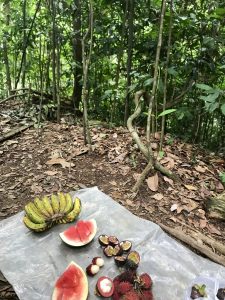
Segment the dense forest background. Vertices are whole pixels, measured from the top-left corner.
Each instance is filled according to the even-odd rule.
[[[133,99],[136,92],[143,90],[151,96],[146,99],[151,99],[151,132],[162,131],[216,151],[221,151],[225,146],[225,75],[225,14],[224,1],[198,1],[118,0],[98,0],[94,1],[68,0],[29,1],[25,0],[17,1],[3,0],[0,5],[0,95],[1,101],[22,99],[26,105],[26,109],[34,120],[39,115],[39,122],[50,116],[59,121],[62,113],[69,112],[78,118],[82,114],[85,120],[94,119],[104,120],[112,126],[125,125],[134,108]],[[136,125],[145,127],[149,113],[149,103],[142,102],[142,113]]]

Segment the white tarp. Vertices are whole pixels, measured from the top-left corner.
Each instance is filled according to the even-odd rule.
[[[23,212],[0,222],[0,269],[4,275],[14,288],[20,300],[50,300],[56,280],[72,260],[78,264],[85,270],[94,256],[102,256],[105,260],[105,265],[95,277],[88,277],[89,285],[89,299],[96,299],[94,292],[95,283],[99,277],[104,275],[113,278],[120,273],[114,262],[113,258],[105,258],[97,239],[100,234],[116,235],[120,241],[127,239],[132,241],[134,250],[140,252],[141,262],[137,272],[146,272],[150,274],[154,282],[153,291],[156,300],[184,300],[186,291],[196,276],[205,276],[211,278],[215,281],[215,289],[217,289],[217,284],[225,279],[225,268],[197,255],[164,233],[159,226],[151,222],[135,216],[97,188],[97,187],[80,190],[74,194],[82,200],[82,211],[78,219],[96,219],[98,227],[95,239],[88,245],[78,248],[68,247],[58,235],[72,224],[58,225],[43,233],[34,234],[25,227],[22,221]],[[216,296],[209,296],[207,300],[216,300]]]

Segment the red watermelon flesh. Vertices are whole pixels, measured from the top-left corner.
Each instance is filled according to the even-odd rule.
[[[65,271],[59,278],[56,283],[55,286],[52,297],[52,300],[86,300],[88,295],[88,281],[85,273],[80,266],[75,263],[76,262],[71,262]]]
[[[70,227],[66,230],[64,232],[60,233],[60,236],[63,241],[69,245],[74,246],[82,246],[88,244],[94,237],[96,233],[97,229],[97,225],[95,219],[90,219],[92,220],[80,220],[74,225]]]

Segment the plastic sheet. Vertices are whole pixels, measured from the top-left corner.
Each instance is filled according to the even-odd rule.
[[[196,276],[202,276],[215,279],[217,286],[225,277],[225,268],[197,255],[164,233],[158,225],[135,216],[108,196],[100,191],[97,187],[80,190],[74,194],[82,200],[82,211],[79,219],[85,219],[96,218],[98,229],[95,239],[89,244],[80,248],[72,248],[63,243],[59,236],[60,232],[64,231],[70,224],[56,226],[44,233],[34,234],[25,227],[22,221],[23,212],[0,222],[0,269],[4,275],[14,288],[20,300],[47,300],[51,299],[52,292],[57,279],[72,259],[84,269],[91,261],[94,256],[103,256],[103,252],[98,243],[97,238],[99,234],[115,235],[121,240],[127,239],[133,241],[133,249],[139,252],[141,256],[141,262],[137,272],[147,272],[152,276],[154,284],[153,289],[155,300],[179,300],[188,299],[187,291]],[[105,275],[113,278],[120,273],[112,258],[105,258],[105,265],[95,277],[88,277],[89,283],[89,299],[98,299],[94,294],[94,288],[98,277]]]

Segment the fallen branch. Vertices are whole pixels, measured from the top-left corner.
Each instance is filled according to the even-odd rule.
[[[15,94],[8,97],[0,101],[0,104],[9,100],[13,99],[17,97],[25,96],[29,94],[29,92],[25,92],[21,94]]]
[[[20,133],[33,125],[33,123],[29,123],[31,124],[24,125],[18,128],[16,128],[8,132],[3,135],[0,136],[0,142],[2,142],[6,140],[19,133]]]
[[[216,254],[216,253],[209,249],[209,247],[204,244],[203,243],[203,239],[199,238],[202,236],[195,233],[195,238],[192,237],[188,235],[184,232],[182,231],[181,227],[176,228],[172,228],[160,223],[158,225],[167,232],[176,238],[182,241],[191,247],[197,250],[213,261],[221,265],[225,266],[225,257],[221,255]],[[213,243],[212,247],[216,248],[214,244]]]

